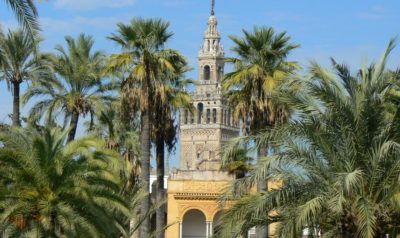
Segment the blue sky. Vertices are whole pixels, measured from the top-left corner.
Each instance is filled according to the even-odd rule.
[[[289,58],[298,61],[305,69],[311,59],[327,65],[331,56],[352,66],[356,67],[362,64],[366,59],[373,60],[380,56],[390,38],[398,35],[400,28],[400,16],[397,12],[400,8],[400,1],[396,0],[280,0],[216,0],[216,14],[227,55],[232,55],[229,51],[232,45],[227,35],[241,35],[241,28],[250,29],[254,25],[274,27],[278,31],[287,31],[295,43],[301,44],[301,48],[295,51]],[[64,44],[64,35],[76,36],[82,32],[93,35],[96,41],[95,48],[109,53],[116,52],[120,49],[113,43],[105,38],[116,30],[116,22],[126,22],[135,17],[160,17],[171,22],[171,29],[175,34],[168,47],[180,50],[188,59],[194,69],[188,76],[195,79],[197,75],[196,58],[206,25],[210,10],[210,0],[42,0],[37,3],[43,32],[44,41],[40,48],[44,51],[51,51],[56,44]],[[12,111],[12,98],[4,82],[0,82],[0,122],[11,122],[8,116]],[[15,28],[17,24],[14,17],[2,2],[0,6],[0,23],[3,28]],[[390,65],[394,67],[400,65],[400,45],[392,54]],[[29,105],[22,108],[22,115],[26,115]],[[77,129],[83,131],[82,127]]]

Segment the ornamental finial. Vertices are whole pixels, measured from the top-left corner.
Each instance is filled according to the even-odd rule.
[[[214,16],[215,12],[214,10],[215,8],[215,0],[212,0],[211,12],[211,16]]]

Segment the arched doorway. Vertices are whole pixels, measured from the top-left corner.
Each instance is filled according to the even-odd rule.
[[[205,238],[207,237],[206,232],[206,218],[204,214],[199,210],[194,209],[187,212],[186,212],[183,218],[182,227],[182,238]]]

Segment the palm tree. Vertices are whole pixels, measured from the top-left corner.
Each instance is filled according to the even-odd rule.
[[[164,184],[165,168],[165,146],[170,152],[175,148],[175,144],[177,135],[176,120],[177,110],[184,108],[191,110],[192,108],[191,100],[189,94],[184,90],[191,81],[189,80],[182,80],[183,73],[188,72],[187,63],[184,57],[178,55],[175,59],[170,59],[178,70],[172,75],[165,75],[163,84],[156,88],[155,101],[153,113],[152,128],[153,133],[152,137],[156,148],[156,168],[157,172],[156,199],[156,204],[160,205],[156,212],[156,229],[158,238],[163,238],[166,224],[165,217],[165,205],[163,205],[165,198]]]
[[[296,63],[287,61],[288,54],[300,46],[290,43],[290,37],[284,32],[276,34],[273,28],[261,27],[254,27],[253,32],[243,30],[244,37],[230,36],[235,45],[232,49],[237,55],[237,57],[227,59],[227,61],[234,64],[235,68],[233,72],[227,74],[223,82],[223,88],[228,92],[228,99],[233,109],[234,118],[238,121],[242,120],[242,130],[244,134],[253,134],[259,131],[273,126],[277,123],[283,123],[288,117],[289,110],[285,104],[276,100],[275,94],[279,85],[297,68]],[[257,237],[267,237],[267,227],[261,227],[257,233]],[[258,157],[266,156],[267,152],[267,147],[259,147],[258,153]],[[267,189],[264,182],[257,185],[260,191]]]
[[[129,204],[119,195],[123,184],[120,177],[120,169],[123,165],[115,153],[104,149],[104,142],[93,137],[87,137],[65,144],[67,133],[56,129],[50,130],[45,128],[42,133],[32,130],[13,129],[0,131],[0,142],[2,146],[0,150],[0,211],[0,232],[3,237],[116,237],[121,235],[128,237],[124,232],[124,223],[130,215]],[[114,214],[119,214],[120,218],[115,218]]]
[[[160,19],[142,19],[134,19],[128,24],[118,24],[118,34],[112,34],[109,38],[114,41],[122,47],[123,52],[112,56],[109,67],[109,71],[121,70],[127,73],[121,84],[122,97],[123,103],[123,114],[128,117],[135,117],[140,113],[141,131],[141,183],[144,188],[149,189],[151,131],[150,126],[152,111],[154,108],[154,97],[155,89],[162,85],[164,75],[173,75],[177,72],[174,63],[169,60],[181,57],[179,53],[173,50],[164,48],[168,40],[173,34],[168,31],[169,23],[164,22]],[[150,207],[150,197],[148,195],[143,201],[141,210],[142,214],[148,214]],[[140,232],[142,234],[149,234],[150,223],[148,218],[143,221]]]
[[[85,116],[90,113],[92,122],[96,105],[103,104],[113,99],[108,92],[114,88],[112,83],[104,83],[103,75],[105,55],[99,51],[93,52],[93,46],[94,42],[92,37],[81,34],[76,41],[70,36],[65,37],[68,46],[67,50],[60,46],[55,47],[58,54],[51,54],[43,55],[42,57],[54,71],[54,77],[39,80],[29,87],[24,96],[25,103],[32,98],[37,97],[42,97],[42,100],[36,103],[30,111],[31,116],[40,118],[46,115],[46,120],[48,123],[56,119],[61,111],[64,116],[64,125],[70,117],[68,142],[74,140],[80,116]]]
[[[249,150],[245,144],[242,145],[238,147],[233,148],[233,150],[229,150],[229,142],[228,144],[228,148],[227,150],[223,150],[222,157],[222,162],[221,169],[228,172],[229,174],[234,175],[236,179],[244,178],[249,171],[250,171],[252,167],[251,165],[252,157],[251,157],[247,154]]]
[[[274,101],[272,96],[281,82],[297,68],[297,64],[286,60],[291,51],[299,47],[299,46],[290,43],[290,37],[284,32],[276,34],[273,28],[259,27],[254,27],[253,32],[243,30],[244,37],[230,36],[235,45],[232,49],[238,56],[235,58],[228,58],[227,61],[235,65],[234,71],[226,75],[223,84],[224,89],[229,92],[229,99],[233,107],[236,120],[243,120],[243,132],[246,134],[253,134],[258,131],[273,125],[277,122],[283,121],[287,116],[287,112],[282,103]]]
[[[12,90],[13,96],[13,105],[12,124],[17,127],[21,126],[20,117],[20,86],[22,82],[30,80],[34,81],[41,77],[43,73],[43,68],[39,65],[38,60],[34,57],[38,49],[38,37],[36,34],[34,40],[20,29],[15,31],[9,31],[7,35],[0,34],[0,73],[2,79],[6,80],[9,90]]]
[[[131,216],[126,233],[129,233],[129,238],[136,237],[139,226],[143,220],[143,216],[140,216],[140,203],[146,193],[139,188],[140,166],[140,147],[139,132],[137,126],[137,118],[134,118],[134,121],[125,121],[127,120],[121,117],[121,106],[119,101],[115,100],[108,104],[98,106],[97,109],[94,123],[85,122],[88,133],[93,133],[96,137],[105,139],[105,147],[118,152],[121,158],[125,163],[124,171],[121,171],[121,176],[124,182],[123,196],[128,201],[131,206]],[[146,214],[149,215],[154,214],[153,208],[151,214]],[[117,213],[115,217],[120,217]]]
[[[121,120],[120,102],[114,101],[108,104],[102,105],[97,108],[94,123],[87,122],[86,124],[88,133],[93,133],[96,137],[104,139],[106,143],[106,148],[117,151],[126,163],[127,172],[127,187],[132,189],[138,185],[140,173],[140,163],[139,159],[140,151],[140,145],[138,128],[136,126],[136,122],[126,123]]]
[[[33,39],[35,38],[35,32],[39,30],[39,25],[37,21],[37,19],[38,15],[37,10],[33,2],[33,0],[7,0],[5,1],[8,7],[10,7],[15,14],[17,18],[17,19],[22,26],[25,32]]]
[[[275,154],[258,162],[249,176],[239,181],[232,187],[233,195],[241,197],[225,216],[226,232],[234,232],[228,237],[236,237],[249,226],[268,222],[277,223],[276,237],[301,237],[303,229],[308,229],[310,236],[371,238],[376,237],[396,237],[400,232],[400,185],[398,179],[400,172],[400,132],[399,128],[400,112],[398,100],[394,101],[396,109],[394,113],[388,110],[387,104],[393,103],[393,96],[399,95],[398,81],[400,72],[388,72],[385,67],[388,56],[394,47],[394,41],[391,41],[384,55],[380,61],[360,70],[354,75],[346,65],[339,64],[332,60],[334,72],[325,69],[313,62],[311,66],[311,80],[296,80],[291,83],[303,85],[303,90],[287,93],[287,102],[296,106],[296,119],[267,133],[258,134],[256,140],[273,142]],[[276,178],[281,185],[268,192],[252,194],[248,192],[248,187],[267,178]]]

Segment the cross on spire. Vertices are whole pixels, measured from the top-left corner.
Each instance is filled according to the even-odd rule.
[[[214,16],[215,12],[215,0],[212,0],[211,13],[212,16]]]

